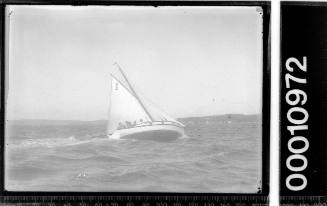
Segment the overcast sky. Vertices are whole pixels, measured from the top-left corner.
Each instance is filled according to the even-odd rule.
[[[100,7],[92,6],[82,7],[60,6],[9,6],[7,10],[9,33],[9,49],[6,67],[9,71],[7,105],[7,119],[94,120],[107,118],[108,114],[110,79],[110,72],[114,71],[113,63],[118,61],[136,89],[167,113],[174,117],[200,116],[232,113],[253,114],[261,113],[262,91],[262,18],[259,7],[251,7],[125,7],[112,6]]]

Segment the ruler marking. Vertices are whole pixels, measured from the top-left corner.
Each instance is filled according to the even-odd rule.
[[[202,195],[186,195],[166,194],[164,195],[98,195],[90,195],[86,196],[76,195],[77,196],[71,195],[43,196],[39,195],[15,196],[6,196],[0,197],[0,201],[3,202],[36,203],[36,204],[41,202],[41,205],[49,206],[72,205],[78,205],[74,203],[83,203],[82,206],[95,206],[95,202],[97,206],[156,206],[156,202],[163,206],[205,206],[201,203],[208,203],[208,206],[220,206],[219,203],[226,204],[230,202],[239,204],[240,203],[263,203],[268,200],[268,197],[260,196],[234,196]],[[321,203],[325,197],[315,197],[283,197],[282,200],[290,202],[296,200],[300,203],[304,203],[308,201],[312,202]],[[52,205],[52,203],[58,203],[58,205]],[[108,201],[105,205],[103,201]],[[46,203],[51,203],[50,205]]]

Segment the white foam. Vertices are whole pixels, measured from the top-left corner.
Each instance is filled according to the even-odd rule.
[[[185,134],[184,134],[180,137],[178,138],[180,139],[182,139],[191,138]]]
[[[67,146],[76,145],[86,143],[91,141],[89,140],[79,140],[74,137],[76,136],[71,136],[67,138],[55,138],[35,139],[30,139],[24,140],[21,142],[17,144],[9,144],[8,147],[11,148],[22,148],[41,147],[46,147],[50,148],[54,147]]]
[[[109,135],[109,140],[120,140],[120,133],[119,132],[115,132],[111,135]]]

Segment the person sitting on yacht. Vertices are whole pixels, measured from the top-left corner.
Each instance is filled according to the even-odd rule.
[[[123,123],[119,122],[117,129],[120,130],[121,129],[125,129],[125,125]]]
[[[127,128],[131,128],[132,126],[131,122],[129,121],[125,121],[126,125]]]

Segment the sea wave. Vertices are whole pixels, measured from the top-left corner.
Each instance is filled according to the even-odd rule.
[[[84,140],[76,139],[75,136],[70,136],[66,138],[48,138],[36,139],[30,138],[32,139],[27,139],[14,143],[9,143],[5,145],[10,149],[28,148],[39,147],[48,147],[48,148],[64,146],[69,146],[83,144],[95,141],[95,139]]]
[[[148,141],[132,139],[124,139],[111,141],[105,134],[105,129],[99,124],[81,125],[47,126],[33,127],[27,126],[16,128],[6,139],[6,189],[37,191],[41,190],[48,191],[142,191],[149,192],[153,191],[178,192],[256,192],[261,178],[261,138],[258,129],[248,124],[233,123],[199,124],[195,123],[185,129],[187,136],[171,141]]]

